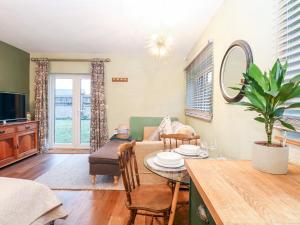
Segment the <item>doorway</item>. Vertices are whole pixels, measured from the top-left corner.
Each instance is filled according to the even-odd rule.
[[[91,80],[89,75],[67,75],[54,74],[50,75],[49,90],[49,132],[49,138],[50,148],[72,148],[76,149],[89,148],[90,138],[90,129],[91,107]]]

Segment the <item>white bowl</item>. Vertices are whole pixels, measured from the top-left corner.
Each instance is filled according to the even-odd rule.
[[[171,152],[160,152],[159,154],[158,152],[156,156],[158,161],[164,164],[171,165],[176,165],[180,163],[182,159],[182,156],[177,153]]]
[[[180,145],[180,147],[179,148],[186,151],[198,151],[200,148],[200,146],[185,144],[184,145]]]

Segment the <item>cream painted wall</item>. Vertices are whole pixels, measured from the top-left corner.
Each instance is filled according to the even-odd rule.
[[[225,52],[232,42],[239,39],[243,39],[249,43],[252,49],[254,58],[254,62],[264,69],[269,69],[276,58],[276,48],[274,24],[275,14],[275,9],[274,0],[225,0],[218,12],[209,24],[197,43],[188,56],[186,61],[186,65],[190,62],[201,49],[207,44],[208,40],[214,41],[214,80],[213,103],[213,119],[211,123],[202,121],[191,117],[186,117],[187,123],[193,126],[199,132],[203,139],[213,141],[211,140],[216,139],[218,147],[225,156],[237,159],[250,159],[252,143],[257,140],[263,140],[266,138],[264,132],[264,127],[253,120],[255,114],[249,112],[245,112],[241,107],[227,104],[222,96],[219,85],[219,73],[221,62]],[[292,148],[290,156],[291,161],[300,163],[300,150]]]
[[[30,57],[66,58],[88,58],[107,57],[111,58],[111,62],[105,64],[105,78],[106,100],[108,107],[108,125],[110,133],[121,123],[128,123],[130,116],[160,116],[169,115],[177,117],[184,121],[184,113],[183,115],[185,89],[184,85],[184,77],[182,74],[184,62],[182,58],[174,56],[159,61],[150,55],[128,55],[100,54],[80,54],[32,53]],[[86,74],[90,72],[90,67],[89,63],[57,62],[50,62],[50,73],[63,73]],[[34,89],[33,82],[35,74],[35,64],[31,62],[30,67],[30,96],[31,110],[33,110]],[[129,83],[112,83],[111,77],[128,77]]]

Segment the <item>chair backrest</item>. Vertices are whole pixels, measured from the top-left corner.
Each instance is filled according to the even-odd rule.
[[[132,203],[131,197],[131,193],[132,191],[135,187],[140,185],[140,181],[138,171],[137,163],[134,149],[135,143],[135,141],[133,141],[129,143],[125,143],[119,146],[118,154],[119,160],[119,165],[122,176],[123,182],[125,189],[126,193],[127,201],[129,205]]]
[[[164,145],[164,150],[169,149],[177,148],[180,144],[191,144],[198,145],[198,139],[200,145],[200,136],[198,135],[194,135],[192,136],[184,134],[161,134],[161,136],[160,136],[163,141]],[[175,141],[175,145],[174,147],[174,143]]]

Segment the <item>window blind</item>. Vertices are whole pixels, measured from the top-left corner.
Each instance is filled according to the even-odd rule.
[[[300,0],[278,0],[278,15],[277,19],[278,25],[277,24],[278,34],[278,40],[277,44],[278,48],[278,55],[279,59],[283,62],[287,62],[288,64],[287,76],[286,77],[287,81],[300,73]],[[292,109],[286,111],[284,116],[286,121],[290,123],[300,132],[300,109]],[[291,100],[291,101],[295,102],[299,102],[300,98]]]
[[[186,115],[195,117],[203,119],[210,121],[212,118],[212,104],[213,82],[213,43],[210,43],[204,47],[204,48],[189,65],[186,69],[186,107],[185,111]]]

